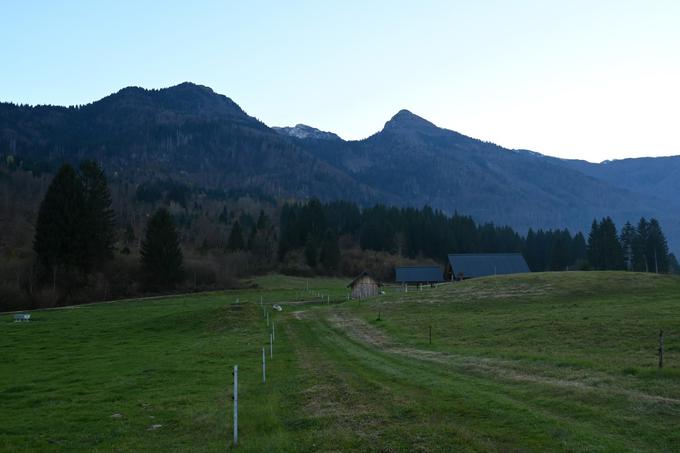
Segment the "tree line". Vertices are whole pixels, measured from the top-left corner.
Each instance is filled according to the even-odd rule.
[[[670,269],[678,269],[678,264],[674,255],[669,253],[667,242],[658,220],[641,218],[635,227],[627,221],[619,234],[612,219],[606,217],[598,221],[593,221],[588,239],[588,260],[593,269],[604,270],[629,270],[641,272],[667,273]]]
[[[304,249],[307,265],[314,266],[320,260],[325,267],[330,267],[323,259],[325,250],[336,247],[339,237],[344,237],[357,244],[364,250],[382,251],[414,259],[425,258],[444,263],[448,253],[494,253],[521,252],[532,271],[556,271],[573,269],[624,270],[665,273],[678,268],[675,257],[669,253],[665,237],[658,220],[641,218],[636,229],[628,221],[619,234],[612,218],[606,217],[599,221],[595,220],[587,240],[581,232],[573,234],[566,229],[536,230],[530,229],[524,237],[509,227],[486,223],[476,223],[471,217],[456,213],[449,215],[426,206],[420,209],[409,207],[402,208],[379,205],[362,209],[352,202],[338,201],[325,203],[312,199],[305,203],[288,203],[281,208],[280,225],[279,259],[283,260],[291,250]],[[334,251],[331,265],[339,260]]]
[[[284,264],[293,258],[304,261],[308,269],[338,274],[349,270],[340,264],[350,250],[370,251],[417,261],[426,260],[444,263],[449,253],[483,253],[522,252],[532,271],[552,271],[574,269],[628,270],[663,273],[676,270],[677,263],[668,248],[661,226],[656,219],[640,219],[636,226],[626,223],[620,232],[610,217],[594,221],[587,239],[580,232],[573,234],[566,230],[529,230],[525,236],[506,226],[475,222],[471,217],[457,213],[450,215],[432,208],[394,207],[379,205],[362,208],[355,203],[343,201],[321,202],[317,198],[303,202],[289,202],[278,207],[278,221],[274,221],[261,209],[256,219],[245,213],[229,212],[225,206],[213,221],[229,227],[223,254],[247,253],[254,261]],[[112,205],[112,199],[105,174],[96,162],[86,161],[76,167],[64,164],[49,185],[38,211],[33,247],[36,258],[38,284],[60,292],[63,301],[73,289],[87,284],[90,275],[109,264],[114,258],[118,244],[116,218]],[[187,276],[182,248],[181,221],[163,206],[149,214],[139,246],[139,280],[148,290],[167,290],[183,282]],[[210,247],[205,237],[197,252],[204,255]],[[128,227],[122,236],[124,244],[128,244],[133,236]],[[130,254],[127,245],[119,253]],[[137,191],[148,194],[148,187]]]
[[[496,252],[526,252],[528,262],[533,270],[561,269],[574,262],[585,257],[585,242],[582,248],[578,247],[579,240],[583,241],[583,235],[572,237],[568,231],[530,231],[526,239],[509,227],[486,223],[478,224],[469,216],[459,214],[447,215],[441,211],[426,207],[419,209],[411,207],[391,207],[379,205],[362,209],[354,203],[343,201],[324,203],[313,199],[305,203],[290,203],[283,206],[280,218],[279,260],[283,260],[292,249],[304,248],[308,265],[315,265],[317,256],[323,258],[325,250],[335,248],[339,237],[347,238],[346,242],[355,243],[363,250],[379,251],[414,259],[425,258],[444,263],[449,253]],[[562,249],[552,244],[563,244],[567,251],[558,259],[552,257]]]

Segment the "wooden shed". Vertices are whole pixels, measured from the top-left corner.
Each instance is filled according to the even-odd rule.
[[[353,280],[347,286],[351,291],[351,299],[364,299],[370,297],[376,296],[380,294],[380,286],[382,286],[365,271]]]

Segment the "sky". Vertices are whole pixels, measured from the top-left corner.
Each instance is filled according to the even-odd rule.
[[[3,1],[0,10],[0,101],[31,104],[73,105],[92,102],[127,86],[162,88],[189,81],[211,87],[214,91],[229,96],[247,112],[271,126],[305,124],[334,132],[346,139],[362,139],[380,130],[397,111],[404,108],[443,127],[510,148],[529,149],[557,157],[585,159],[594,162],[618,158],[680,154],[680,1],[398,1],[156,1],[21,1]]]

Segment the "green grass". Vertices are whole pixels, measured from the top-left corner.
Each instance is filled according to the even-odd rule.
[[[231,369],[237,363],[240,371],[240,449],[248,451],[344,451],[348,450],[505,451],[672,451],[680,449],[680,287],[679,278],[642,274],[593,272],[536,274],[478,279],[405,294],[388,287],[386,296],[360,302],[345,302],[347,280],[294,278],[275,275],[254,279],[258,288],[190,296],[99,304],[59,310],[35,311],[30,323],[13,323],[10,315],[0,316],[0,399],[0,451],[88,450],[216,451],[231,447]],[[261,350],[269,335],[259,303],[261,296],[266,304],[281,302],[284,312],[270,312],[277,331],[274,359],[268,362],[268,383],[261,384]],[[658,370],[656,352],[658,329],[666,331],[666,368]],[[331,304],[321,304],[317,293],[331,296]]]

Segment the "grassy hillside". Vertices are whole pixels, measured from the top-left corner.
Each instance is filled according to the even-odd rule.
[[[676,421],[680,415],[680,279],[668,276],[596,272],[539,274],[478,279],[405,294],[388,287],[386,295],[367,302],[345,302],[345,281],[271,276],[258,280],[259,289],[160,299],[128,301],[33,313],[31,323],[13,323],[9,315],[0,316],[2,362],[0,366],[0,450],[223,450],[231,440],[231,368],[237,362],[240,370],[240,448],[247,450],[451,450],[644,450],[671,451],[680,447]],[[274,357],[268,364],[268,383],[261,384],[261,348],[269,338],[259,301],[283,303],[284,312],[270,312],[277,328]],[[655,368],[658,329],[666,331],[666,369]],[[331,295],[332,304],[319,304],[318,293]]]

